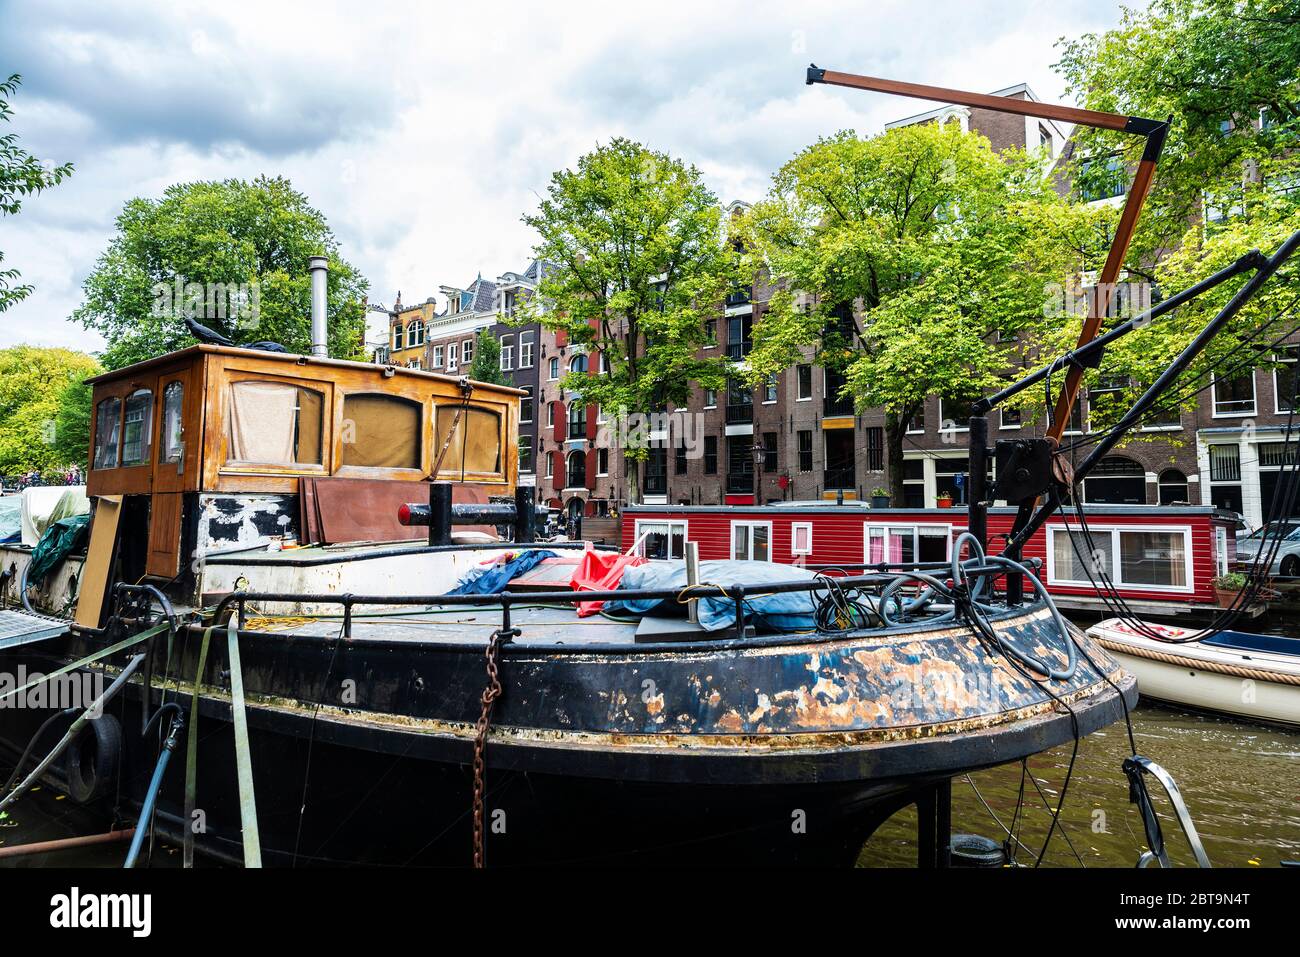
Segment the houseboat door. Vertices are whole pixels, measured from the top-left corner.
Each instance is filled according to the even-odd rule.
[[[155,394],[157,406],[156,427],[146,569],[148,575],[171,579],[177,575],[179,568],[184,490],[195,487],[201,445],[196,424],[198,397],[192,387],[192,364],[159,373]]]

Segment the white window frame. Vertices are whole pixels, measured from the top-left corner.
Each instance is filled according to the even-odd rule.
[[[393,351],[400,351],[406,348],[405,343],[405,326],[399,323],[394,325],[392,331]]]
[[[813,399],[814,388],[811,364],[805,363],[797,363],[795,368],[796,402],[811,402]],[[808,384],[809,390],[807,395],[800,394],[800,368],[809,368]]]
[[[729,553],[733,560],[747,560],[760,561],[754,558],[753,529],[759,527],[765,528],[767,535],[767,543],[768,557],[766,561],[770,563],[774,561],[774,546],[771,521],[740,520],[729,522]],[[735,550],[735,531],[737,527],[745,527],[749,530],[747,538],[748,551],[749,555],[743,559],[737,556]]]
[[[596,457],[596,477],[608,477],[609,449],[601,447],[596,449],[592,450]],[[603,452],[605,463],[605,469],[601,471],[601,458]]]
[[[704,402],[703,409],[708,410],[717,408],[717,402],[718,390],[713,390],[705,388],[704,391]],[[713,402],[709,404],[709,395],[711,391],[713,395]]]
[[[534,334],[531,332],[521,332],[519,335],[519,369],[532,368],[534,363]]]
[[[779,401],[779,380],[777,374],[772,374],[763,385],[764,393],[764,398],[761,403],[762,405],[775,404]],[[774,397],[770,399],[765,397],[769,394],[769,390]]]
[[[529,424],[533,423],[536,415],[536,398],[532,386],[524,386],[523,391],[527,392],[530,400],[528,404],[531,411],[529,419],[524,419],[522,415],[523,403],[521,399],[521,412],[519,422],[521,424]]]
[[[502,337],[500,354],[499,365],[501,371],[513,371],[514,348],[513,344],[507,344],[506,340],[512,337]]]
[[[925,434],[926,430],[924,426],[920,429],[916,429],[912,428],[912,421],[910,418],[904,433],[910,435]],[[923,404],[920,412],[924,422],[925,409]]]
[[[807,556],[812,554],[813,550],[813,523],[809,522],[795,522],[791,524],[791,551],[792,555],[798,555]],[[798,537],[800,530],[806,530],[807,534],[807,545],[805,549],[798,548]]]
[[[559,369],[559,358],[554,356],[549,358],[548,371],[548,381],[557,381],[559,377],[558,373]]]
[[[664,526],[667,530],[666,534],[669,542],[668,552],[670,560],[673,558],[671,545],[674,527],[679,527],[682,533],[683,553],[685,544],[690,541],[689,534],[689,522],[684,520],[654,519],[637,519],[634,523],[634,545],[640,549],[643,536],[650,530],[643,531],[644,526]]]
[[[441,345],[436,345],[432,347],[432,368],[438,369],[443,367],[444,347]]]
[[[461,364],[467,366],[472,364],[475,347],[475,339],[465,339],[461,344],[460,357]]]
[[[1215,554],[1216,576],[1227,575],[1230,568],[1227,543],[1227,528],[1221,525],[1214,526],[1215,536]]]
[[[1274,354],[1274,362],[1291,365],[1293,375],[1300,374],[1300,345],[1294,344],[1285,344],[1282,349]],[[1280,391],[1278,385],[1277,374],[1279,370],[1276,366],[1271,370],[1274,398],[1274,414],[1288,415],[1290,410],[1280,407]],[[1285,358],[1289,354],[1290,358]]]
[[[1110,535],[1111,559],[1114,567],[1107,570],[1108,576],[1116,588],[1176,594],[1192,594],[1195,589],[1193,543],[1192,527],[1187,525],[1131,524],[1100,526],[1089,523],[1089,530],[1095,540],[1103,535]],[[1162,585],[1125,582],[1122,578],[1122,562],[1120,558],[1120,535],[1125,532],[1157,532],[1182,534],[1184,541],[1184,570],[1185,586]],[[1086,580],[1080,581],[1061,578],[1056,574],[1054,537],[1058,532],[1068,534],[1071,529],[1065,523],[1049,523],[1046,528],[1047,585],[1056,585],[1091,588],[1093,584]]]
[[[446,369],[449,371],[454,371],[458,368],[460,363],[459,352],[459,342],[451,342],[447,344]]]
[[[1219,401],[1217,397],[1217,385],[1218,377],[1211,373],[1211,390],[1212,418],[1219,419],[1232,419],[1250,417],[1258,415],[1258,394],[1255,371],[1252,367],[1250,371],[1250,378],[1252,389],[1252,405],[1250,411],[1219,413]]]
[[[518,436],[517,448],[522,449],[524,441],[527,441],[530,454],[529,459],[530,463],[530,467],[525,469],[521,467],[520,472],[527,474],[535,474],[536,464],[536,450],[532,446],[532,442],[533,436],[530,434]]]
[[[946,545],[945,550],[945,562],[951,558],[954,526],[950,523],[928,522],[875,522],[864,523],[863,542],[863,563],[870,563],[870,534],[872,530],[884,530],[888,541],[888,531],[910,530],[912,534],[913,554],[914,560],[919,551],[920,528],[942,529],[945,534]]]
[[[1000,430],[1019,430],[1023,428],[1023,422],[1012,424],[1007,424],[1005,417],[1006,408],[1000,408],[999,411],[1000,422],[999,426]]]
[[[939,429],[941,433],[945,430],[945,423],[950,420],[944,414],[944,400],[941,396],[939,399]],[[956,424],[957,420],[953,419],[954,424],[953,431],[958,432],[969,432],[969,420],[966,425],[962,425]]]

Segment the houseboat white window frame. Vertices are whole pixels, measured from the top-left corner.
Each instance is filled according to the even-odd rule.
[[[813,522],[793,522],[791,526],[791,554],[798,556],[807,556],[813,553]],[[807,529],[807,544],[805,548],[798,548],[798,536],[800,531]]]
[[[1228,546],[1227,527],[1217,524],[1214,528],[1215,538],[1215,550],[1214,554],[1216,569],[1216,576],[1227,575],[1230,570],[1230,564],[1228,552]]]
[[[1089,521],[1089,531],[1095,540],[1101,535],[1109,536],[1113,568],[1107,569],[1107,577],[1119,589],[1186,595],[1195,593],[1195,571],[1193,531],[1191,525],[1133,524],[1099,525]],[[1147,533],[1151,532],[1181,533],[1184,540],[1184,577],[1187,584],[1183,586],[1126,582],[1123,578],[1120,535],[1125,532]],[[1081,529],[1058,522],[1046,524],[1046,585],[1093,588],[1093,583],[1085,579],[1081,581],[1062,578],[1056,574],[1055,546],[1054,537],[1059,532],[1068,534],[1072,531],[1080,533]]]
[[[769,520],[734,520],[729,523],[729,553],[733,560],[742,560],[774,562],[773,522]],[[765,528],[767,535],[767,545],[768,557],[764,559],[757,559],[752,557],[754,553],[753,528]],[[747,538],[747,545],[748,557],[741,558],[736,555],[735,532],[737,527],[746,527],[749,531]]]
[[[954,524],[939,522],[865,522],[863,534],[863,563],[872,564],[870,556],[870,534],[873,529],[885,530],[887,543],[889,530],[911,529],[914,560],[919,552],[920,528],[943,530],[946,539],[945,554],[945,561],[950,560],[952,552]]]
[[[689,534],[689,521],[681,519],[643,519],[637,518],[634,523],[634,546],[644,549],[641,543],[645,526],[663,526],[667,527],[668,551],[669,560],[684,559],[685,544],[690,541]],[[674,557],[672,553],[673,527],[680,527],[682,532],[683,555]]]

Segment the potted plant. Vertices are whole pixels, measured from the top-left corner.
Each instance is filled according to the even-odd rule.
[[[874,487],[871,492],[871,507],[876,508],[888,508],[890,504],[890,497],[888,491],[882,487]]]
[[[1220,607],[1229,609],[1235,602],[1239,594],[1243,591],[1247,584],[1247,578],[1242,572],[1231,572],[1218,576],[1210,580]]]
[[[946,491],[943,491],[938,493],[936,501],[939,508],[951,508],[953,504],[953,499],[951,493]]]

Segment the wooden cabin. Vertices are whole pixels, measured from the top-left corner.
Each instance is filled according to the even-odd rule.
[[[407,368],[209,345],[196,346],[94,377],[88,493],[97,504],[107,500],[120,507],[121,581],[145,578],[171,582],[187,576],[182,555],[198,559],[215,552],[254,548],[278,541],[291,543],[396,540],[423,536],[423,529],[403,529],[395,519],[401,501],[428,501],[427,488],[413,489],[409,483],[428,483],[439,460],[438,479],[458,483],[457,500],[481,501],[512,495],[517,479],[517,438],[520,390]]]
[[[765,560],[823,570],[841,566],[848,571],[880,561],[947,561],[955,538],[968,527],[964,508],[886,508],[812,503],[786,506],[630,506],[624,510],[621,543],[625,551],[638,543],[648,557],[681,558],[686,540],[698,542],[701,560],[732,559]],[[1236,515],[1206,506],[1087,505],[1085,514],[1093,541],[1115,586],[1134,609],[1148,614],[1173,615],[1213,607],[1217,599],[1210,580],[1232,568],[1235,557]],[[1076,553],[1070,534],[1077,537],[1082,554],[1089,550],[1072,509],[1065,510],[1068,520],[1056,515],[1028,541],[1023,555],[1043,561],[1040,578],[1061,607],[1098,612],[1106,610]],[[991,508],[987,527],[995,552],[1013,525],[1015,508]]]

